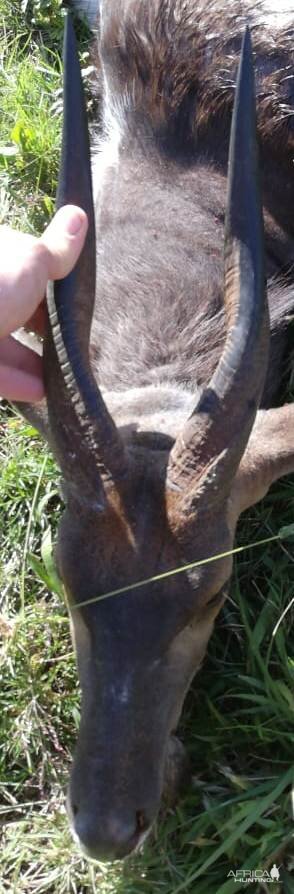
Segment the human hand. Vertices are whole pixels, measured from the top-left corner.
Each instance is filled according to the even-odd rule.
[[[43,399],[44,393],[42,358],[34,352],[17,341],[11,334],[17,329],[24,326],[31,331],[43,335],[46,314],[44,298],[48,280],[62,279],[72,270],[81,252],[87,232],[87,218],[85,212],[75,206],[67,205],[59,210],[41,237],[37,238],[11,229],[5,226],[0,226],[0,395],[9,400],[32,402]]]

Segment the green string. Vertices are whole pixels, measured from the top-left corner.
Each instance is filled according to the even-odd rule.
[[[70,605],[71,610],[82,608],[100,601],[103,601],[112,597],[118,596],[131,591],[168,578],[174,575],[183,573],[194,568],[202,566],[218,560],[224,558],[243,552],[248,549],[252,549],[278,540],[287,538],[294,535],[294,524],[282,528],[276,535],[242,546],[234,548],[233,549],[211,557],[193,562],[189,564],[176,568],[137,582],[122,587],[108,592],[100,596],[94,597],[79,603]]]

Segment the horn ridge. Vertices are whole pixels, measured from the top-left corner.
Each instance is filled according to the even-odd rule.
[[[69,463],[69,453],[73,454],[72,446],[73,438],[77,443],[77,449],[85,454],[84,477],[91,476],[97,488],[97,476],[115,481],[126,476],[127,470],[127,461],[124,448],[115,425],[106,407],[92,372],[89,357],[89,343],[96,288],[96,252],[95,223],[87,117],[75,33],[70,13],[66,18],[64,41],[64,111],[61,162],[57,193],[57,208],[67,203],[80,205],[86,212],[88,217],[88,231],[83,250],[73,271],[64,279],[49,287],[47,298],[49,317],[49,329],[44,348],[45,379],[48,401],[49,416],[59,462],[65,475],[71,479],[75,473],[75,462]]]

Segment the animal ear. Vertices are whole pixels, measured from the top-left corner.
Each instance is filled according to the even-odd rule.
[[[46,398],[42,399],[44,400],[31,404],[18,401],[14,401],[13,404],[17,410],[39,433],[49,444],[50,442],[50,429],[48,415],[48,410]],[[28,347],[38,355],[42,355],[42,346],[39,339],[34,335],[25,331],[24,329],[19,329],[14,335],[20,343]]]
[[[294,471],[294,404],[265,411],[259,411],[245,452],[236,475],[231,495],[233,513],[237,519],[242,512],[262,499],[266,494],[271,484],[279,478]]]
[[[45,399],[37,403],[33,404],[18,402],[14,402],[14,406],[20,413],[39,433],[46,442],[50,444],[50,428],[48,416],[48,411],[46,399]]]

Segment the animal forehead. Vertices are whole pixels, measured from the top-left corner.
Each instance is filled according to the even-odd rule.
[[[148,658],[160,655],[167,649],[170,642],[184,625],[186,619],[184,605],[181,599],[181,590],[180,586],[177,600],[169,598],[168,589],[154,585],[148,585],[142,590],[124,592],[104,598],[93,604],[83,607],[81,604],[77,612],[72,605],[72,616],[74,624],[83,623],[89,634],[89,641],[97,655],[114,665],[124,664],[132,666],[135,659],[140,662],[144,653]]]
[[[111,633],[119,629],[128,631],[129,621],[140,630],[153,627],[154,621],[165,624],[169,621],[168,627],[184,623],[204,608],[209,598],[217,593],[228,579],[231,571],[231,556],[212,559],[203,539],[200,546],[194,538],[185,562],[185,552],[180,550],[175,542],[166,543],[165,538],[161,543],[142,541],[139,548],[125,553],[123,547],[118,553],[111,544],[109,554],[104,551],[86,556],[87,561],[83,562],[83,551],[79,555],[79,560],[73,563],[70,556],[69,568],[65,569],[65,584],[68,591],[73,612],[80,608],[91,630],[92,623],[97,620],[98,625],[105,623]],[[220,552],[224,544],[220,541]]]
[[[172,588],[168,582],[163,584],[147,585],[145,589],[115,595],[91,605],[81,606],[76,610],[71,605],[71,612],[77,648],[82,659],[93,657],[97,671],[101,673],[108,668],[111,674],[118,672],[127,674],[129,669],[132,673],[142,666],[160,670],[158,662],[162,662],[162,673],[168,665],[170,659],[174,660],[194,649],[207,640],[208,633],[212,628],[214,620],[222,604],[224,596],[219,580],[220,591],[216,580],[210,589],[217,598],[207,608],[205,594],[205,581],[200,582],[195,592],[188,591],[184,581],[178,580]]]

